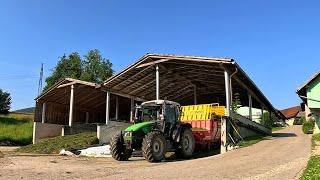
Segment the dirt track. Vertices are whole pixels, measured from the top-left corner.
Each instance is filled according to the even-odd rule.
[[[202,158],[184,161],[166,162],[155,164],[148,163],[139,157],[127,162],[117,162],[110,158],[85,158],[53,156],[20,156],[14,155],[4,158],[0,158],[0,179],[80,179],[163,179],[254,179],[298,179],[300,173],[306,165],[309,156],[311,151],[310,136],[301,133],[301,127],[295,126],[277,132],[272,140],[266,140],[249,147],[229,152],[225,154]]]

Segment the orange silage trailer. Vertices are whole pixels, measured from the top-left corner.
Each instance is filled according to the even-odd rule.
[[[204,104],[200,105],[182,106],[181,121],[186,123],[190,123],[192,126],[192,130],[194,137],[196,141],[196,148],[199,149],[209,148],[214,145],[220,143],[221,131],[221,118],[218,117],[224,116],[225,108],[224,106],[220,106],[217,104]]]

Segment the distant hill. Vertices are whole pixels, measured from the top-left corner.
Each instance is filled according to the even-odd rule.
[[[13,112],[20,113],[32,113],[32,115],[35,111],[35,107],[30,107],[28,108],[20,109]]]

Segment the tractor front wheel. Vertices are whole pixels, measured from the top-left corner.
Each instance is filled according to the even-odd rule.
[[[110,148],[111,154],[113,158],[119,161],[126,161],[130,158],[132,154],[132,150],[126,148],[123,138],[121,133],[120,133],[118,134],[117,134],[111,139],[110,144]]]
[[[180,139],[180,147],[181,148],[177,149],[176,154],[177,157],[186,158],[188,158],[192,157],[195,147],[195,140],[193,136],[192,132],[190,128],[186,128],[182,131]]]
[[[148,133],[143,140],[142,147],[142,153],[144,158],[150,162],[158,162],[164,159],[166,151],[166,141],[164,136],[161,132],[155,131]]]

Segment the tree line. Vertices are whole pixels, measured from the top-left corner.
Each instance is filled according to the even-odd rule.
[[[113,75],[114,71],[112,68],[112,64],[109,59],[103,58],[99,50],[95,49],[88,51],[82,58],[78,52],[73,52],[67,55],[65,54],[61,57],[59,59],[56,66],[52,70],[51,74],[45,80],[46,84],[44,90],[49,88],[60,80],[68,77],[81,80],[97,83],[103,83],[107,79]],[[8,114],[11,106],[11,100],[10,93],[4,91],[0,88],[0,114]]]
[[[67,77],[97,83],[103,83],[107,79],[112,76],[114,72],[112,68],[112,64],[109,59],[103,58],[99,50],[95,49],[93,50],[89,50],[82,58],[78,52],[74,52],[68,55],[64,54],[63,56],[59,58],[58,62],[54,69],[52,69],[52,73],[46,79],[46,85],[44,91],[53,85],[60,80]]]

